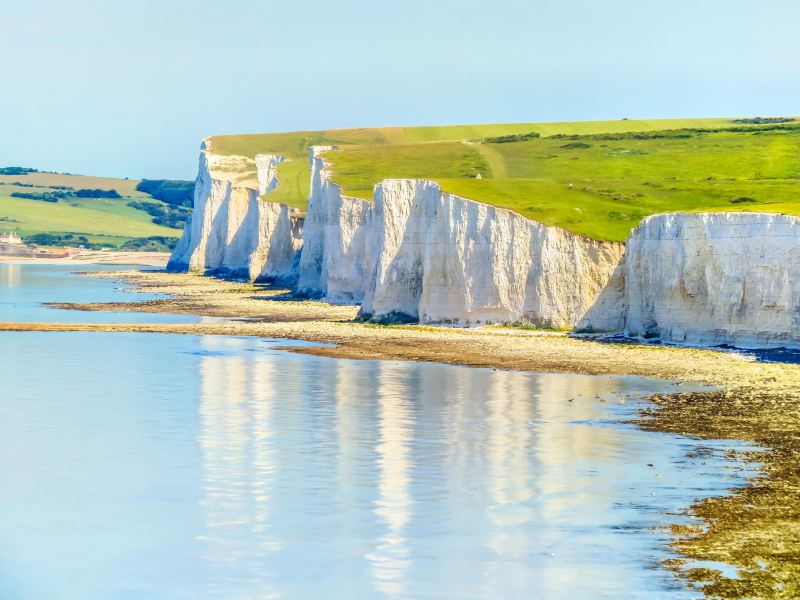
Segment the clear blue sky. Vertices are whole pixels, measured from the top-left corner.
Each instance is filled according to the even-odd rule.
[[[341,0],[328,2],[283,0],[182,1],[7,0],[0,7],[0,55],[4,57],[0,93],[0,163],[107,176],[193,178],[200,139],[209,134],[386,125],[607,119],[646,117],[784,115],[800,113],[800,3],[795,0],[740,1],[736,0],[481,0]]]

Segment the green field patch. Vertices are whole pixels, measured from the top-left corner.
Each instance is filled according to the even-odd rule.
[[[331,163],[336,183],[341,185],[345,194],[372,200],[374,185],[387,178],[417,178],[421,179],[462,178],[475,179],[479,173],[483,177],[489,177],[492,171],[486,158],[475,146],[458,142],[430,143],[422,145],[372,146],[360,146],[344,147],[339,150],[327,152],[323,158]]]
[[[6,185],[20,184],[33,187],[59,189],[86,189],[115,190],[122,196],[131,197],[149,197],[146,193],[135,190],[140,180],[132,179],[124,179],[88,176],[45,172],[33,172],[20,175],[0,175],[0,193],[4,193]]]
[[[132,240],[154,238],[141,244],[164,246],[160,238],[176,239],[181,233],[180,228],[190,212],[188,208],[173,207],[137,189],[140,180],[120,179],[51,173],[14,169],[14,173],[0,176],[0,231],[15,231],[24,238],[45,233],[68,245],[77,245],[118,247]]]
[[[36,200],[8,197],[0,188],[0,216],[14,221],[0,223],[0,230],[16,230],[22,235],[47,232],[68,232],[111,236],[129,238],[155,236],[178,237],[181,232],[176,229],[165,227],[152,223],[150,214],[126,205],[131,199],[83,199],[75,198],[55,203],[47,203]]]
[[[310,168],[307,159],[296,158],[283,161],[277,165],[278,187],[263,197],[267,201],[284,203],[291,207],[306,211],[307,200],[310,190]]]

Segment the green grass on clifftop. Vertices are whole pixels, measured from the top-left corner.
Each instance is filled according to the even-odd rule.
[[[373,186],[384,178],[427,178],[439,182],[445,191],[516,211],[523,216],[597,239],[621,241],[646,215],[671,211],[760,211],[800,215],[800,120],[777,123],[749,122],[733,119],[686,119],[682,120],[620,121],[362,129],[213,137],[210,142],[214,153],[253,156],[259,153],[280,153],[292,159],[279,167],[280,186],[269,198],[304,208],[308,191],[307,153],[310,145],[336,145],[340,148],[325,155],[344,193],[370,199]]]
[[[284,161],[277,166],[279,186],[268,195],[270,201],[283,203],[305,211],[310,190],[310,172],[307,157],[295,157]]]

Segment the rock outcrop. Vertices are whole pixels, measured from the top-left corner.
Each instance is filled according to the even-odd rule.
[[[628,335],[657,338],[670,343],[709,346],[725,344],[746,348],[800,347],[800,218],[766,213],[722,212],[718,213],[670,213],[647,217],[630,235],[622,268],[623,292],[616,288],[608,297],[616,296],[617,315],[611,310],[590,312],[582,325],[599,329],[618,329]]]
[[[204,143],[201,153],[198,175],[195,185],[193,215],[187,223],[182,237],[172,255],[167,268],[173,271],[192,271],[255,280],[269,280],[276,279],[291,282],[296,278],[297,264],[302,243],[302,220],[296,210],[282,204],[265,201],[260,197],[273,191],[278,184],[277,165],[284,159],[276,155],[258,155],[254,159],[238,156],[218,156],[209,151]]]

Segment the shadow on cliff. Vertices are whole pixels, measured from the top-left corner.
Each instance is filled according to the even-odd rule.
[[[245,193],[247,197],[247,209],[244,216],[230,241],[225,243],[219,263],[216,271],[218,275],[249,280],[252,276],[250,265],[251,256],[257,249],[258,244],[259,222],[258,210],[253,210],[254,200],[252,196],[257,192],[248,188],[231,188],[226,196],[225,225],[226,231],[230,226],[230,205],[234,200],[233,193]],[[245,264],[226,264],[234,256],[244,257]],[[253,237],[253,232],[256,232],[256,238]],[[237,203],[241,200],[236,198]],[[220,210],[218,214],[224,211]]]
[[[415,249],[413,255],[397,251],[389,262],[382,270],[386,283],[379,282],[380,252],[372,257],[369,267],[370,272],[366,273],[368,284],[365,288],[364,301],[360,307],[357,320],[373,322],[380,320],[384,311],[380,310],[381,305],[386,304],[386,298],[396,294],[391,303],[394,306],[414,310],[393,310],[388,312],[402,315],[407,323],[419,322],[419,306],[423,290],[424,269],[423,265],[421,231],[407,227],[416,213],[425,210],[425,204],[416,191],[404,223],[402,239],[395,246],[399,249],[411,247]],[[382,214],[383,222],[382,239],[386,236],[386,217]],[[381,248],[385,248],[385,242],[375,245]]]
[[[302,240],[304,219],[291,216],[288,206],[280,204],[278,219],[270,234],[267,246],[268,250],[264,264],[259,266],[259,272],[255,279],[258,283],[269,283],[292,288],[296,286],[299,273],[299,266],[302,243],[295,245],[295,240]],[[256,199],[257,203],[267,201]]]
[[[227,181],[224,196],[217,211],[212,219],[209,230],[209,235],[205,245],[202,269],[213,271],[221,266],[226,244],[229,204],[232,191],[232,185]],[[215,252],[219,259],[214,256]]]

